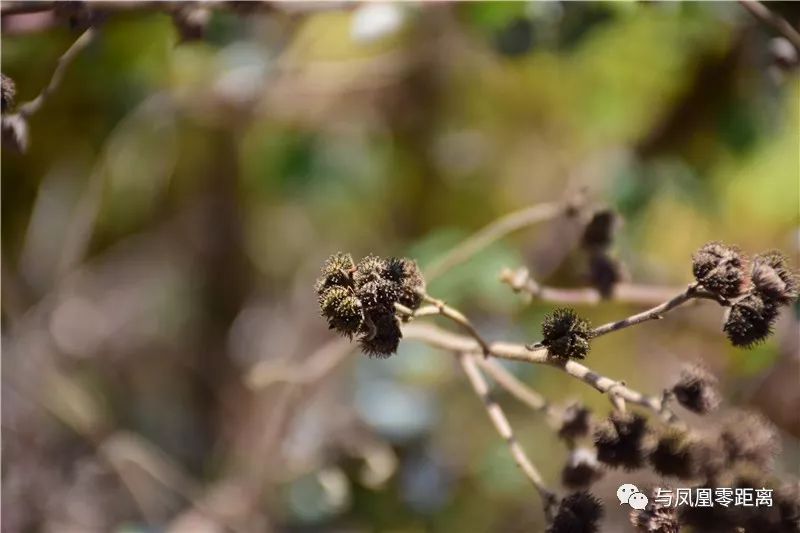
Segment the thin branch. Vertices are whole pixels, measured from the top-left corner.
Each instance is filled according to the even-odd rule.
[[[433,314],[434,310],[439,314],[446,317],[464,328],[476,341],[480,346],[485,356],[488,356],[490,351],[489,345],[478,332],[477,330],[465,315],[459,311],[447,305],[442,301],[432,297],[427,294],[423,294],[423,300],[433,305],[424,307],[415,312],[413,316],[424,316],[427,314]]]
[[[613,389],[614,394],[631,404],[639,405],[651,410],[669,422],[677,421],[677,417],[663,405],[661,397],[649,396],[637,391],[618,381],[601,375],[575,360],[567,360],[548,356],[547,348],[528,349],[525,345],[502,342],[497,342],[489,344],[489,355],[498,358],[537,364],[543,364],[557,368],[574,378],[583,381],[605,395]],[[412,323],[403,325],[403,338],[421,341],[433,347],[452,352],[479,354],[483,353],[483,349],[473,338],[448,331],[431,324]]]
[[[539,472],[516,439],[508,419],[500,406],[492,399],[488,383],[478,368],[474,355],[459,353],[458,358],[474,390],[483,401],[488,415],[500,435],[507,443],[512,456],[517,464],[525,475],[538,491],[543,501],[544,514],[547,521],[551,522],[553,509],[557,501],[556,495],[546,487]]]
[[[68,67],[83,50],[88,47],[97,35],[97,30],[94,28],[89,28],[79,36],[67,50],[59,59],[52,76],[47,86],[34,99],[19,106],[18,112],[20,116],[27,118],[39,111],[53,92],[57,90],[61,83],[65,73]]]
[[[262,389],[277,383],[284,383],[300,385],[315,383],[333,371],[353,353],[354,347],[348,340],[337,338],[326,343],[322,346],[300,364],[291,365],[284,362],[262,361],[254,365],[248,372],[246,376],[246,383],[250,389]]]
[[[739,3],[758,21],[771,28],[791,42],[791,43],[800,53],[800,33],[784,18],[776,14],[764,4],[756,0],[739,0]]]
[[[462,242],[439,259],[426,269],[426,280],[430,282],[458,265],[464,262],[494,242],[512,232],[537,223],[553,219],[567,212],[568,206],[561,202],[554,202],[535,205],[506,215],[496,220]]]
[[[612,297],[607,299],[603,297],[599,291],[592,287],[568,288],[560,288],[541,285],[531,277],[527,268],[521,267],[515,270],[504,268],[500,275],[500,281],[507,284],[514,292],[526,294],[529,299],[537,298],[542,301],[567,304],[578,304],[595,305],[603,301],[649,305],[660,303],[672,297],[679,289],[672,287],[622,283],[615,285]]]
[[[556,408],[548,402],[545,397],[528,386],[517,378],[496,361],[489,359],[482,359],[478,358],[476,362],[486,374],[487,374],[499,385],[522,403],[534,410],[543,412],[548,415],[556,415]]]
[[[701,289],[696,283],[692,283],[682,292],[663,303],[652,308],[618,321],[605,324],[594,329],[592,333],[592,337],[597,337],[648,321],[662,319],[664,314],[681,305],[693,299],[712,299],[722,304],[719,298]]]

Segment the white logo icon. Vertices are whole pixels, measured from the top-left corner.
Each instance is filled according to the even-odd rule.
[[[633,508],[639,510],[644,510],[648,503],[648,499],[634,484],[622,484],[617,491],[617,496],[620,502],[620,505],[624,504],[628,504]]]

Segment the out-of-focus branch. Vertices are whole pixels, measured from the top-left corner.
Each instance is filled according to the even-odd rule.
[[[549,356],[546,348],[538,348],[531,350],[524,345],[504,342],[494,342],[489,345],[489,355],[498,358],[552,366],[561,370],[567,374],[586,383],[595,389],[605,394],[611,393],[631,404],[639,405],[649,409],[672,423],[678,418],[665,406],[660,397],[646,395],[631,388],[616,380],[601,375],[575,360],[567,360]],[[412,323],[403,326],[403,338],[417,340],[436,348],[458,353],[482,354],[483,350],[473,338],[448,331],[430,324]]]
[[[530,299],[536,298],[543,301],[566,304],[578,304],[595,305],[605,300],[599,291],[593,287],[565,288],[551,287],[539,284],[536,280],[531,277],[527,268],[521,267],[515,270],[504,268],[500,275],[500,281],[507,284],[515,292],[524,294]],[[613,295],[609,300],[616,302],[648,305],[652,305],[669,299],[682,289],[673,287],[620,283],[615,286]]]
[[[439,259],[426,269],[426,278],[429,282],[467,260],[494,242],[512,232],[537,223],[553,219],[575,206],[557,202],[534,205],[506,215],[496,220],[462,242]]]
[[[791,42],[796,49],[800,52],[800,32],[791,25],[787,20],[773,12],[762,2],[755,0],[739,0],[739,2],[754,18],[763,24],[770,27]]]
[[[487,374],[500,386],[521,402],[536,411],[541,411],[547,414],[555,414],[555,408],[548,402],[546,398],[522,382],[496,361],[489,359],[477,359],[476,362],[486,374]]]
[[[272,384],[281,383],[304,385],[315,383],[326,376],[347,359],[354,349],[350,342],[344,339],[335,339],[325,344],[299,365],[289,365],[283,362],[262,361],[254,365],[245,378],[249,389],[262,389]]]
[[[53,92],[58,89],[69,66],[82,51],[87,48],[96,37],[97,31],[95,28],[89,28],[80,35],[58,60],[56,67],[48,84],[34,99],[20,105],[17,112],[22,117],[27,118],[39,111]]]
[[[432,310],[458,324],[468,332],[476,341],[480,346],[485,356],[489,356],[489,345],[478,332],[474,326],[464,314],[457,310],[447,305],[442,301],[434,298],[427,294],[423,294],[423,300],[431,304],[431,306],[426,308],[422,308],[423,314]]]
[[[521,470],[538,491],[542,499],[545,516],[548,522],[552,519],[553,509],[557,502],[556,495],[546,487],[537,468],[533,464],[515,437],[508,419],[500,406],[492,399],[488,383],[478,368],[475,356],[465,353],[458,353],[459,361],[477,395],[483,400],[487,413],[498,432],[507,443],[512,456]]]

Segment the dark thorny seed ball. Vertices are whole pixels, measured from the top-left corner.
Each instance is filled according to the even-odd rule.
[[[651,465],[656,472],[664,476],[671,476],[683,479],[690,479],[695,477],[700,466],[699,461],[702,457],[700,443],[685,431],[670,428],[665,430],[659,435],[655,445],[648,458]]]
[[[595,449],[577,448],[570,452],[566,463],[562,470],[562,484],[569,489],[585,489],[604,475],[604,470],[597,460]]]
[[[394,303],[398,300],[399,294],[399,289],[398,285],[390,281],[380,278],[375,280],[360,284],[356,291],[356,295],[367,313],[371,313],[376,312],[394,314]]]
[[[609,298],[613,295],[614,289],[617,284],[625,280],[627,276],[624,267],[621,262],[615,259],[604,252],[592,253],[589,258],[589,282],[600,294],[604,298]]]
[[[698,414],[705,414],[717,408],[720,402],[720,398],[716,388],[717,380],[713,375],[700,365],[694,365],[683,370],[679,380],[672,389],[676,399],[684,407]]]
[[[736,507],[732,505],[727,507],[720,505],[715,505],[704,507],[700,507],[692,505],[682,505],[677,507],[679,524],[695,528],[691,530],[706,533],[733,533],[739,521],[739,514]],[[692,493],[695,494],[697,488],[710,490],[713,496],[715,487],[704,486],[693,488]]]
[[[394,258],[388,261],[384,273],[384,277],[392,281],[398,285],[398,303],[399,303],[413,310],[418,308],[422,301],[422,297],[420,293],[424,290],[424,280],[420,271],[415,261],[403,258],[402,259]]]
[[[615,412],[595,430],[594,441],[599,461],[613,467],[622,467],[629,470],[642,467],[652,445],[650,432],[645,418],[639,414]]]
[[[551,525],[547,530],[548,533],[594,533],[599,531],[599,523],[603,515],[602,505],[598,499],[588,492],[580,491],[569,495],[563,498],[559,504],[558,509]]]
[[[779,310],[773,303],[764,301],[757,293],[751,293],[738,301],[727,310],[725,322],[723,326],[723,330],[733,346],[749,348],[762,342],[771,335],[773,325],[779,314]]]
[[[753,412],[739,412],[729,415],[720,432],[720,437],[729,465],[742,462],[751,463],[766,469],[771,467],[775,456],[779,451],[779,440],[774,426],[762,416]]]
[[[542,325],[542,331],[543,339],[541,344],[547,347],[549,355],[562,358],[575,358],[584,359],[590,350],[590,340],[593,333],[589,322],[579,317],[572,309],[560,308],[545,316]]]
[[[577,403],[573,403],[566,407],[561,419],[561,426],[558,431],[559,437],[567,441],[571,441],[588,436],[591,430],[591,411],[586,407]]]
[[[370,333],[363,336],[359,339],[359,344],[363,353],[371,357],[386,358],[394,354],[397,350],[402,334],[397,319],[394,315],[384,314],[370,318],[371,328]]]
[[[352,257],[348,254],[338,252],[327,259],[323,265],[321,275],[318,279],[315,285],[315,289],[320,296],[328,288],[334,286],[352,286],[352,273],[354,266]]]
[[[612,243],[615,230],[618,223],[618,217],[612,210],[602,210],[596,212],[586,226],[582,238],[582,246],[587,249],[591,250],[604,249],[608,248]]]
[[[348,337],[351,337],[359,331],[362,323],[363,316],[360,302],[352,293],[349,288],[341,286],[332,286],[325,291],[320,297],[320,307],[322,314],[327,320],[330,328],[335,330]]]
[[[366,283],[373,282],[384,279],[383,275],[386,264],[385,260],[374,255],[370,255],[363,258],[356,266],[353,276],[357,288]]]
[[[788,268],[786,259],[779,251],[772,251],[754,257],[752,262],[751,279],[755,290],[764,301],[780,306],[789,304],[798,297],[798,282],[796,274]]]
[[[630,522],[640,533],[680,533],[680,527],[678,520],[676,507],[661,505],[655,502],[656,495],[656,491],[651,491],[649,497],[649,502],[644,510],[632,510],[629,515]]]
[[[738,250],[720,243],[713,242],[705,245],[693,255],[693,273],[697,282],[710,291],[726,298],[732,298],[741,294],[745,279],[745,274],[743,266],[743,260]]]

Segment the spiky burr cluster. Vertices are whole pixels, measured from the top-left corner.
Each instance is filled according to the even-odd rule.
[[[723,330],[732,344],[738,347],[751,347],[768,338],[782,306],[788,305],[798,297],[798,282],[796,274],[788,267],[786,258],[778,251],[770,251],[756,256],[751,260],[749,273],[745,267],[746,261],[737,248],[714,242],[705,245],[693,255],[693,272],[696,280],[705,289],[731,302],[725,318]]]
[[[338,253],[329,257],[323,266],[322,273],[315,286],[322,315],[327,319],[330,328],[349,338],[357,336],[363,352],[370,356],[387,357],[395,353],[402,335],[396,314],[395,303],[412,310],[418,308],[422,300],[421,294],[424,289],[424,280],[415,262],[404,258],[385,259],[370,255],[355,264],[350,254]]]
[[[592,330],[588,321],[579,317],[572,309],[560,308],[545,316],[541,326],[543,338],[540,344],[547,347],[549,355],[561,358],[571,358],[584,359],[590,350],[590,340],[592,336]]]

